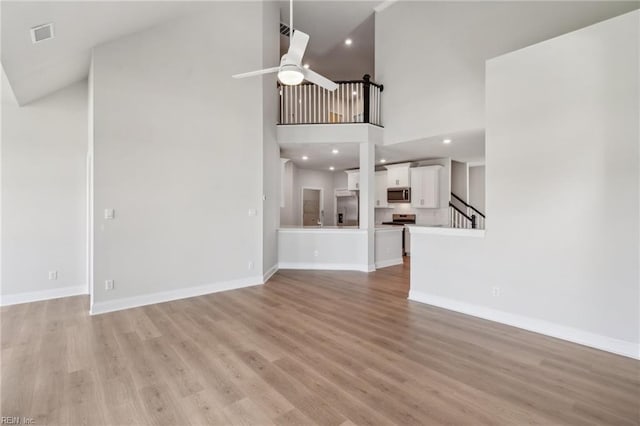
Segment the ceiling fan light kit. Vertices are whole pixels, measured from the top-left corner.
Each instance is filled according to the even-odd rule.
[[[304,76],[302,72],[294,65],[283,65],[280,69],[278,73],[278,78],[281,83],[285,85],[296,85],[300,84],[304,80]]]
[[[293,29],[293,4],[292,0],[290,2],[290,33],[290,45],[286,54],[282,56],[279,67],[274,67],[266,69],[239,74],[233,75],[233,78],[243,78],[272,73],[276,73],[280,82],[285,85],[296,85],[301,84],[304,79],[330,91],[336,90],[338,85],[332,81],[306,67],[303,69],[302,64],[302,60],[310,37],[305,33]]]

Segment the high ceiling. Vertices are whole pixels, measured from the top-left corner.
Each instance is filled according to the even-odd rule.
[[[1,61],[18,103],[22,105],[86,78],[88,74],[92,47],[199,11],[211,2],[203,1],[4,1],[0,3],[1,13]],[[366,73],[374,75],[374,7],[394,3],[387,0],[366,1],[294,0],[294,26],[310,35],[310,42],[304,60],[316,71],[336,80],[359,79]],[[55,22],[55,38],[38,44],[32,44],[29,31],[31,27],[50,22]],[[280,9],[282,23],[289,23],[289,5],[287,1],[276,0]],[[287,51],[288,38],[281,36],[281,51]],[[544,34],[547,23],[539,21],[540,33]],[[346,46],[344,42],[347,37],[353,40],[352,46]],[[402,23],[398,22],[398,30],[402,31]],[[274,66],[280,58],[273,58]],[[577,8],[576,16],[582,12]]]
[[[1,61],[18,103],[23,105],[83,79],[88,75],[92,47],[202,10],[210,2],[200,1],[44,1],[40,2],[24,1],[1,1]],[[374,46],[373,7],[380,2],[358,1],[296,1],[294,5],[294,26],[311,35],[311,39],[306,59],[315,70],[336,79],[359,79],[365,73],[373,74],[373,52]],[[31,41],[29,29],[35,26],[51,22],[55,23],[55,38],[36,44]],[[281,8],[282,22],[288,23],[289,9],[288,2],[277,1]],[[350,48],[345,49],[344,40],[350,36],[354,42]],[[289,38],[282,37],[287,46]],[[280,58],[273,58],[275,66]]]
[[[374,7],[380,5],[381,1],[294,1],[293,9],[294,13],[293,21],[294,27],[310,35],[310,40],[304,60],[314,70],[334,80],[349,80],[360,79],[365,73],[374,76],[375,33],[374,20]],[[282,2],[281,13],[281,22],[289,25],[289,2]],[[289,41],[289,37],[281,36],[281,55],[287,52]],[[344,43],[348,37],[353,41],[349,47]]]

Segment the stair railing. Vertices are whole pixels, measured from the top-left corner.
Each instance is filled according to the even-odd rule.
[[[452,192],[451,195],[455,200],[463,206],[463,209],[450,202],[451,218],[451,226],[454,227],[468,228],[481,229],[485,229],[485,222],[486,218],[485,215],[476,208],[463,200],[463,199]],[[456,226],[457,224],[461,226]]]

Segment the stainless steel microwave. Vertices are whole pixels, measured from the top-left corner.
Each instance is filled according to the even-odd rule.
[[[411,188],[389,188],[387,191],[387,199],[388,203],[409,203],[411,200]]]

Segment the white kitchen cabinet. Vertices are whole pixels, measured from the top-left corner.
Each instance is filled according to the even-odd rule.
[[[375,174],[375,208],[384,208],[389,207],[387,199],[387,171],[376,171]]]
[[[404,163],[402,164],[397,164],[385,166],[387,170],[387,188],[395,188],[410,187],[410,163]]]
[[[350,190],[359,190],[360,176],[359,170],[349,170],[345,172],[348,174],[347,187]]]
[[[443,167],[439,165],[428,166],[411,168],[411,205],[415,208],[440,208],[440,174]]]

